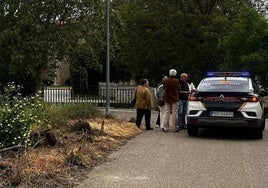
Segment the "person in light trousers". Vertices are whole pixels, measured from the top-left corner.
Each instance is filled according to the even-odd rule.
[[[165,132],[167,132],[167,128],[169,127],[169,122],[170,116],[171,114],[172,120],[172,125],[174,129],[174,132],[178,132],[179,131],[178,126],[178,106],[177,104],[179,100],[180,86],[180,81],[176,78],[177,72],[175,69],[170,69],[169,73],[169,77],[163,79],[164,97],[165,106],[164,127],[161,129]]]

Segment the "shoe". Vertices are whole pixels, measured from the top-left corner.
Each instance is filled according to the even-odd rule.
[[[162,128],[163,133],[164,132],[169,132],[164,128]]]
[[[146,128],[146,130],[155,130],[152,128]]]
[[[187,129],[187,127],[186,126],[183,126],[179,127],[179,130]]]
[[[178,126],[180,130],[185,129],[187,129],[187,125],[178,125]]]
[[[173,133],[179,132],[181,130],[177,129],[173,131],[175,132]]]

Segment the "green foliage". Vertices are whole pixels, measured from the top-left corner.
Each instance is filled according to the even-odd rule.
[[[66,126],[69,120],[82,119],[91,118],[100,115],[100,113],[96,108],[96,107],[91,104],[87,103],[83,104],[75,104],[57,105],[53,105],[49,106],[49,104],[46,108],[46,112],[48,120],[48,121],[51,125],[55,127],[60,126]]]
[[[58,67],[58,62],[64,58],[70,56],[72,62],[76,62],[77,58],[72,58],[79,56],[86,59],[89,65],[93,65],[97,66],[103,43],[102,39],[104,35],[102,31],[104,29],[103,12],[102,10],[104,2],[96,0],[83,0],[79,1],[75,0],[51,1],[52,0],[40,1],[33,1],[31,0],[17,1],[4,0],[0,2],[0,57],[0,79],[1,83],[6,83],[11,80],[26,87],[26,91],[34,93],[40,81],[41,72],[46,69]]]
[[[129,75],[137,80],[144,77],[148,78],[153,85],[159,82],[162,74],[168,74],[168,71],[171,67],[177,69],[179,73],[186,72],[191,74],[194,81],[197,81],[203,77],[203,73],[209,70],[217,70],[223,61],[224,55],[218,44],[229,31],[233,19],[236,15],[241,6],[238,2],[216,1],[206,1],[206,4],[196,0],[186,1],[160,1],[162,0],[146,1],[137,0],[129,1],[118,1],[113,1],[114,5],[113,18],[116,22],[113,29],[114,33],[113,37],[118,37],[119,49],[117,59],[113,60],[114,65],[121,75],[125,75],[126,78],[130,78]]]
[[[261,79],[262,83],[265,83],[267,87],[268,85],[267,73],[268,67],[267,63],[268,59],[268,24],[266,20],[258,13],[254,9],[244,6],[241,10],[241,12],[236,19],[235,23],[231,31],[226,35],[222,41],[221,45],[225,52],[225,61],[222,65],[222,69],[228,70],[239,71],[244,70],[251,71],[252,75],[258,75]]]
[[[91,0],[87,0],[89,9],[90,7],[90,12],[81,19],[79,21],[79,28],[78,41],[77,45],[73,46],[72,49],[68,55],[71,63],[71,83],[73,86],[77,86],[81,84],[81,74],[84,68],[89,74],[96,79],[88,79],[89,85],[97,85],[98,80],[104,77],[100,76],[103,71],[105,66],[106,42],[106,16],[105,18],[106,12],[106,8],[105,1]]]
[[[230,1],[193,0],[187,1],[180,0],[174,1],[148,0],[150,1],[135,0],[129,1],[115,0],[113,3],[113,10],[112,19],[114,20],[112,29],[113,33],[112,37],[117,39],[117,45],[118,49],[116,59],[113,59],[116,74],[127,80],[131,78],[139,79],[145,77],[149,79],[151,84],[154,85],[159,82],[162,74],[167,74],[170,68],[178,69],[178,73],[185,72],[190,73],[193,81],[198,82],[207,70],[222,70],[229,71],[239,67],[252,71],[252,62],[260,61],[265,62],[267,55],[266,47],[267,49],[267,40],[263,33],[267,24],[262,15],[258,14],[254,7],[254,3],[248,0]],[[267,73],[267,67],[261,64],[255,74],[261,74],[261,70]],[[248,55],[243,54],[239,54],[246,50]],[[260,47],[261,45],[263,50],[259,51]]]
[[[0,148],[10,147],[16,145],[22,145],[27,146],[29,143],[28,137],[34,125],[43,127],[45,118],[44,107],[41,97],[37,94],[33,96],[29,97],[22,97],[20,93],[21,86],[17,86],[13,83],[9,83],[8,85],[3,88],[3,92],[0,96]]]
[[[114,32],[119,39],[120,50],[117,54],[119,58],[113,61],[118,64],[117,69],[127,77],[130,78],[127,71],[128,69],[132,76],[137,80],[145,77],[149,79],[152,84],[158,83],[162,74],[166,74],[169,68],[176,66],[176,68],[180,65],[181,51],[183,49],[184,43],[181,37],[180,27],[182,23],[183,15],[178,8],[180,2],[152,1],[141,1],[138,0],[134,1],[128,1],[124,3],[118,3],[114,17],[117,16],[118,20],[120,24],[117,24],[120,28],[113,28]]]
[[[45,105],[42,99],[39,94],[34,95],[29,97],[24,97],[18,92],[22,89],[20,85],[15,85],[14,83],[10,83],[2,89],[4,90],[0,95],[0,149],[13,146],[18,145],[28,146],[30,143],[29,136],[32,131],[36,129],[40,129],[42,130],[47,128],[49,123],[55,127],[60,126],[65,126],[69,120],[80,119],[84,119],[94,117],[100,115],[100,112],[91,104],[68,104],[60,106],[54,105],[55,106]]]
[[[196,83],[203,77],[203,73],[209,70],[247,70],[268,79],[266,63],[268,55],[267,48],[267,22],[261,14],[257,12],[254,6],[257,6],[258,11],[265,10],[258,7],[263,6],[263,0],[250,1],[246,0],[233,1],[213,0],[165,1],[161,0],[112,0],[111,4],[110,37],[111,80],[113,81],[149,78],[151,85],[156,85],[160,80],[163,74],[167,74],[170,68],[178,69],[178,73],[186,72],[191,74],[192,80]],[[90,75],[89,84],[95,84],[99,81],[104,81],[105,76],[106,50],[106,1],[93,0],[31,1],[33,0],[17,1],[5,0],[0,2],[0,22],[0,82],[5,83],[11,80],[24,85],[28,93],[34,93],[40,80],[40,75],[45,68],[56,68],[58,62],[65,58],[70,62],[72,78],[70,80],[73,85],[80,85],[81,68],[85,68]]]

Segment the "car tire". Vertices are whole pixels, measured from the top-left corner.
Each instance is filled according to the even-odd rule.
[[[256,139],[263,139],[263,128],[261,127],[257,128],[256,128],[253,133],[253,137]]]
[[[198,128],[197,127],[187,126],[187,132],[189,136],[197,136],[198,134]]]
[[[266,121],[265,116],[262,121],[262,125],[261,128],[262,126],[262,131],[266,130],[265,129],[265,119]]]

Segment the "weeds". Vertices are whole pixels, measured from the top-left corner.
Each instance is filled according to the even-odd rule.
[[[91,104],[87,103],[89,104],[75,104],[57,105],[53,105],[49,106],[49,104],[46,108],[46,112],[49,123],[53,125],[54,127],[57,126],[65,126],[69,120],[80,119],[87,119],[101,115],[100,111],[97,110],[96,107]]]
[[[78,181],[78,178],[82,177],[85,170],[99,163],[112,151],[117,149],[130,138],[137,134],[143,132],[132,123],[112,119],[92,118],[87,120],[73,120],[68,122],[68,125],[64,126],[60,126],[51,130],[58,141],[55,147],[50,146],[34,148],[30,148],[26,151],[9,154],[1,153],[0,172],[0,186],[7,187],[11,186],[28,187],[65,187],[63,186],[69,187]],[[105,126],[104,133],[99,132],[104,120]],[[71,176],[75,176],[72,179]]]
[[[0,187],[56,187],[65,185],[68,186],[75,184],[76,179],[70,178],[73,174],[72,170],[82,168],[84,169],[92,167],[105,158],[109,152],[116,149],[128,139],[142,131],[132,123],[118,121],[111,117],[104,117],[92,104],[71,104],[59,106],[53,105],[45,105],[38,94],[30,97],[22,97],[18,91],[20,88],[11,83],[0,96],[0,148],[18,144],[29,144],[25,150],[18,150],[15,152],[12,150],[0,150]],[[80,177],[80,173],[76,171],[76,177]],[[96,116],[101,117],[97,120]]]

